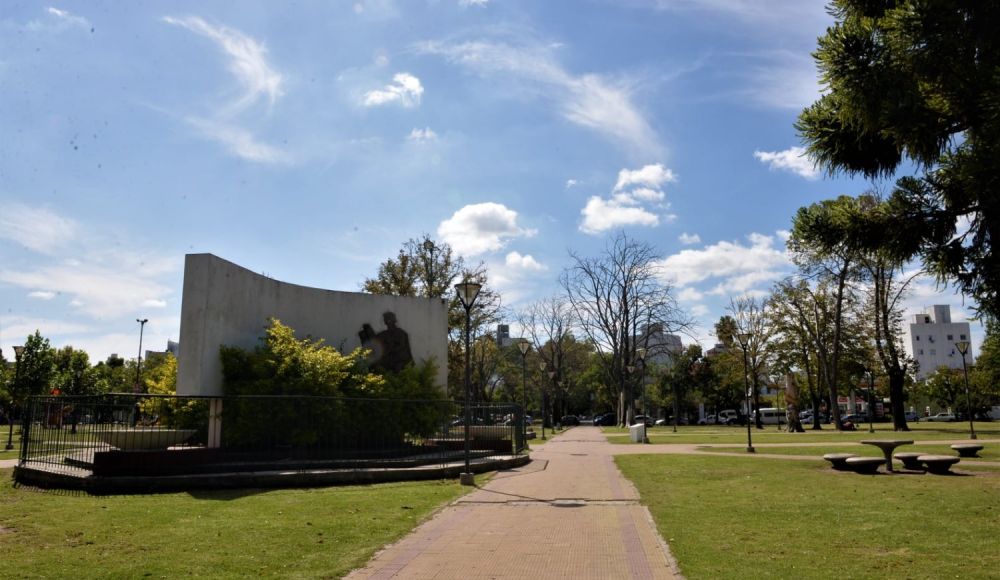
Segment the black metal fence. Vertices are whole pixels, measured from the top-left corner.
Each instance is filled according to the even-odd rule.
[[[111,394],[81,397],[59,396],[32,397],[23,414],[19,467],[73,475],[132,476],[199,474],[246,471],[405,467],[444,465],[465,460],[465,431],[463,405],[451,401],[370,399],[300,396],[189,397],[140,394]],[[513,404],[476,404],[471,407],[469,454],[472,459],[519,456],[526,450],[522,408]]]

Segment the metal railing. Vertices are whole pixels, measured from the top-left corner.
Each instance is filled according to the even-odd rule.
[[[287,396],[192,397],[142,394],[112,394],[93,396],[32,396],[23,414],[19,466],[71,475],[134,476],[197,474],[240,471],[385,468],[451,464],[464,459],[464,417],[461,403],[436,400],[358,399],[332,397]],[[516,404],[473,404],[470,428],[470,455],[473,459],[518,456],[526,450],[522,409]]]

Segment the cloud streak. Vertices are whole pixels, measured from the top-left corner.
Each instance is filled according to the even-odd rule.
[[[183,28],[212,40],[228,58],[228,68],[242,86],[244,93],[229,105],[230,113],[241,112],[264,98],[271,107],[283,93],[282,87],[283,81],[282,75],[275,71],[267,61],[267,49],[263,44],[239,31],[223,26],[212,26],[199,17],[193,16],[181,18],[166,16],[163,21]]]
[[[46,208],[28,206],[15,202],[4,203],[4,210],[0,215],[0,237],[14,242],[41,254],[52,255],[67,247],[77,236],[79,229],[78,225],[74,220],[59,215]]]
[[[412,108],[420,105],[421,100],[424,90],[420,79],[406,72],[394,74],[392,82],[381,89],[373,90],[365,93],[362,103],[367,107],[373,107],[393,104],[397,104],[405,108]]]
[[[591,129],[637,153],[656,156],[662,155],[662,147],[654,130],[633,102],[631,85],[624,82],[616,82],[597,74],[572,74],[556,60],[551,47],[528,43],[518,46],[485,40],[455,43],[426,41],[416,46],[419,52],[443,57],[447,61],[484,76],[502,77],[536,97],[552,101],[562,117],[577,125]]]

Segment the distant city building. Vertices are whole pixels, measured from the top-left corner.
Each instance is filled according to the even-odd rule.
[[[149,361],[155,358],[162,357],[169,353],[173,355],[176,358],[179,352],[179,342],[170,340],[168,340],[166,351],[158,351],[146,350],[144,356],[146,361]]]
[[[643,328],[641,333],[637,336],[633,337],[636,347],[646,347],[646,364],[651,365],[657,365],[665,367],[672,365],[676,357],[682,353],[684,348],[679,336],[672,334],[664,333],[662,325],[658,324],[652,324]]]
[[[497,328],[496,340],[499,347],[504,348],[513,344],[513,340],[510,336],[509,329],[509,325],[505,324],[500,324]]]
[[[909,328],[911,353],[918,366],[916,376],[918,380],[924,379],[942,366],[954,369],[962,369],[962,357],[954,343],[961,341],[970,341],[970,328],[967,322],[952,322],[949,305],[934,305],[930,310],[913,316]],[[966,359],[966,364],[973,364],[971,344]]]
[[[723,354],[729,350],[723,343],[716,343],[713,347],[707,350],[704,355],[707,358],[711,358],[719,356]]]

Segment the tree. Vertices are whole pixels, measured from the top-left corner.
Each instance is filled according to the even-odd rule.
[[[741,349],[745,346],[747,366],[745,370],[749,374],[755,408],[760,410],[760,396],[759,379],[766,374],[769,361],[773,354],[771,341],[775,332],[773,318],[768,314],[769,306],[766,300],[750,296],[744,296],[731,299],[729,310],[734,315],[735,334],[747,334],[747,345],[739,345]],[[761,430],[763,426],[759,412],[756,417],[756,427]]]
[[[981,406],[980,410],[987,410],[986,408],[995,405],[1000,405],[1000,323],[992,317],[986,317],[986,334],[975,365],[970,371],[970,382],[980,396]]]
[[[571,251],[570,256],[572,263],[562,274],[560,279],[578,327],[602,357],[608,365],[606,371],[610,383],[617,385],[621,402],[618,416],[622,424],[629,423],[634,413],[634,403],[631,391],[626,389],[627,367],[637,360],[636,349],[642,346],[636,339],[643,330],[659,324],[665,332],[675,332],[690,326],[689,320],[676,304],[671,286],[664,281],[663,274],[659,267],[660,257],[651,245],[629,238],[624,232],[620,232],[608,241],[602,254],[596,257],[583,257]]]
[[[36,329],[34,334],[28,336],[25,342],[19,365],[17,385],[15,387],[16,399],[20,404],[29,396],[48,394],[53,384],[55,352],[47,338],[42,337]]]
[[[374,278],[365,279],[362,285],[363,292],[382,295],[417,296],[440,298],[452,294],[452,284],[460,278],[465,268],[463,259],[455,255],[448,243],[436,243],[426,234],[419,239],[415,238],[404,242],[395,259],[389,259],[380,264],[378,272]]]
[[[829,9],[838,21],[821,37],[814,57],[827,90],[820,99],[800,114],[796,127],[805,141],[809,156],[830,174],[842,172],[871,178],[892,176],[902,167],[914,166],[917,174],[899,178],[888,204],[892,218],[884,229],[864,231],[857,241],[871,249],[884,249],[901,262],[918,255],[939,280],[953,279],[979,303],[980,314],[999,316],[1000,259],[992,253],[992,241],[1000,235],[1000,197],[997,193],[997,177],[1000,166],[1000,118],[996,104],[1000,98],[1000,3],[994,1],[964,2],[959,0],[875,2],[860,0],[834,0]],[[955,226],[960,218],[969,225],[963,232]]]
[[[692,344],[687,347],[676,357],[671,365],[659,374],[658,387],[660,400],[665,402],[670,401],[673,408],[672,415],[674,432],[678,426],[679,418],[687,409],[682,409],[686,402],[687,397],[694,392],[700,392],[711,380],[708,367],[704,362],[701,346],[697,344]]]
[[[960,407],[964,408],[964,396],[965,392],[964,383],[964,375],[962,370],[942,366],[927,376],[922,385],[921,392],[940,407],[952,410],[957,412]]]
[[[837,402],[840,374],[845,312],[853,298],[853,290],[848,283],[855,277],[858,259],[858,248],[846,230],[855,202],[853,198],[842,196],[836,199],[824,201],[799,209],[793,221],[792,233],[788,244],[795,262],[807,277],[817,278],[831,300],[831,308],[825,309],[823,323],[818,319],[819,309],[814,312],[815,324],[810,326],[819,357],[821,375],[830,394],[830,409],[837,428],[841,428],[840,413]],[[833,331],[826,341],[819,338],[827,332],[822,326],[828,326]],[[817,296],[813,296],[813,308],[818,306]],[[807,284],[804,291],[811,293]]]

